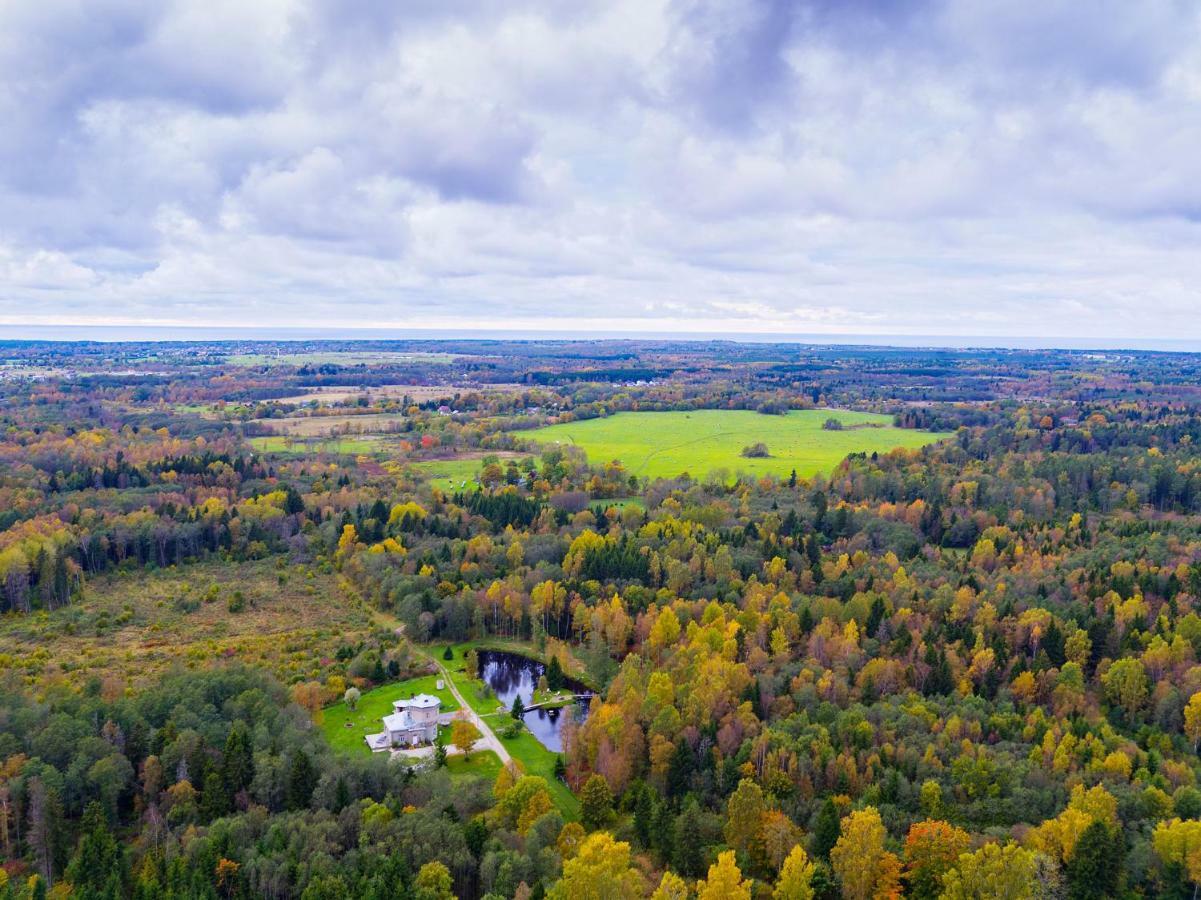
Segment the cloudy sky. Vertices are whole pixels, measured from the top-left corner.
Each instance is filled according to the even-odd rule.
[[[482,0],[204,0],[1,0],[0,14],[0,326],[27,323],[553,328],[823,333],[1201,337],[1201,7],[1190,0],[815,0],[807,3],[740,0]]]

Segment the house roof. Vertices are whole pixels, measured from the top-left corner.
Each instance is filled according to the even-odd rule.
[[[406,712],[402,711],[383,717],[383,723],[386,730],[390,732],[407,730],[416,727]]]
[[[398,709],[405,708],[435,708],[439,706],[441,702],[438,697],[422,693],[407,699],[401,699],[394,702],[394,707]]]

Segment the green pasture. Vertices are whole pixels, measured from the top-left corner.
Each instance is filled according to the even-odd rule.
[[[430,479],[430,484],[439,488],[446,493],[453,493],[463,489],[474,490],[477,485],[476,479],[483,465],[482,459],[456,459],[425,461],[412,464],[414,468],[426,475]]]
[[[686,472],[698,478],[723,468],[731,474],[786,476],[794,469],[801,478],[832,471],[850,452],[885,452],[899,447],[915,449],[950,436],[948,434],[894,428],[890,416],[838,410],[794,410],[785,415],[767,415],[745,410],[700,410],[688,412],[641,412],[619,413],[609,417],[559,424],[521,433],[523,437],[543,443],[575,444],[583,449],[594,465],[619,459],[631,474],[649,477],[674,477]],[[769,458],[746,458],[741,455],[742,448],[760,441],[767,445]],[[843,430],[825,430],[822,425],[832,417],[843,424]]]

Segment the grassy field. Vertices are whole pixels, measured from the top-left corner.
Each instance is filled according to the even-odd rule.
[[[918,448],[950,435],[894,428],[888,416],[846,411],[820,410],[795,410],[782,417],[741,410],[701,410],[689,412],[646,412],[620,413],[610,417],[560,424],[520,433],[524,437],[544,443],[570,443],[582,447],[594,464],[619,459],[633,475],[652,477],[673,477],[687,472],[699,478],[718,469],[760,475],[787,476],[793,468],[801,478],[829,472],[851,452],[884,452],[898,447]],[[751,459],[741,456],[741,449],[756,442],[766,443],[771,457]],[[842,430],[823,430],[824,421],[835,418],[845,426]]]
[[[429,477],[431,485],[435,486],[447,493],[452,493],[461,489],[474,489],[477,485],[476,478],[482,466],[481,459],[449,459],[414,463],[413,467]]]
[[[391,713],[393,701],[419,693],[427,693],[438,697],[442,702],[441,712],[456,710],[460,707],[448,689],[437,690],[436,683],[439,676],[430,675],[378,687],[363,693],[355,710],[351,711],[344,702],[340,701],[324,709],[322,728],[330,745],[339,751],[366,755],[371,752],[367,747],[364,738],[367,734],[379,733],[382,729],[381,717]]]
[[[302,455],[309,453],[323,452],[347,455],[371,454],[383,450],[389,437],[380,435],[363,435],[332,438],[296,438],[272,435],[249,438],[248,442],[257,452]]]
[[[335,577],[293,568],[282,574],[271,561],[232,563],[214,561],[182,567],[97,577],[89,582],[81,600],[59,610],[20,617],[0,617],[0,676],[7,670],[17,671],[30,685],[64,679],[77,684],[90,677],[113,678],[126,685],[152,683],[171,667],[201,668],[224,659],[267,668],[285,681],[323,679],[328,672],[323,662],[339,645],[364,640],[374,629],[370,614],[344,594]],[[244,607],[239,613],[229,610],[235,591],[242,592]]]
[[[325,415],[303,416],[258,420],[257,424],[270,429],[280,435],[302,438],[335,436],[350,437],[378,434],[396,434],[406,416],[394,413],[370,413],[357,415]]]
[[[413,467],[429,477],[431,485],[435,486],[448,493],[463,490],[474,490],[478,485],[477,478],[486,458],[495,457],[503,467],[511,459],[521,459],[528,455],[499,451],[487,452],[476,452],[445,460],[430,460],[412,463]]]

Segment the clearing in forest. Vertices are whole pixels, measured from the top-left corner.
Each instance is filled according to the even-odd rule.
[[[848,454],[858,452],[886,452],[896,448],[918,448],[945,438],[948,434],[896,428],[890,416],[839,410],[794,410],[784,415],[768,415],[746,410],[699,410],[687,412],[622,412],[609,417],[562,423],[520,434],[544,444],[569,443],[583,448],[593,465],[619,459],[629,472],[638,476],[671,478],[686,472],[699,478],[720,469],[757,475],[787,476],[794,468],[801,478],[832,471]],[[747,457],[741,454],[744,448],[759,443],[765,443],[769,457]],[[841,424],[841,429],[833,430],[823,427],[832,418]]]
[[[154,683],[173,667],[202,668],[224,659],[267,669],[285,682],[325,679],[328,659],[339,646],[365,641],[372,632],[371,618],[339,587],[336,576],[297,566],[282,570],[269,560],[234,562],[214,560],[153,570],[115,571],[88,579],[82,598],[60,609],[27,616],[0,616],[0,679],[12,670],[40,689],[59,680],[83,685],[90,677],[112,677],[122,684]]]

